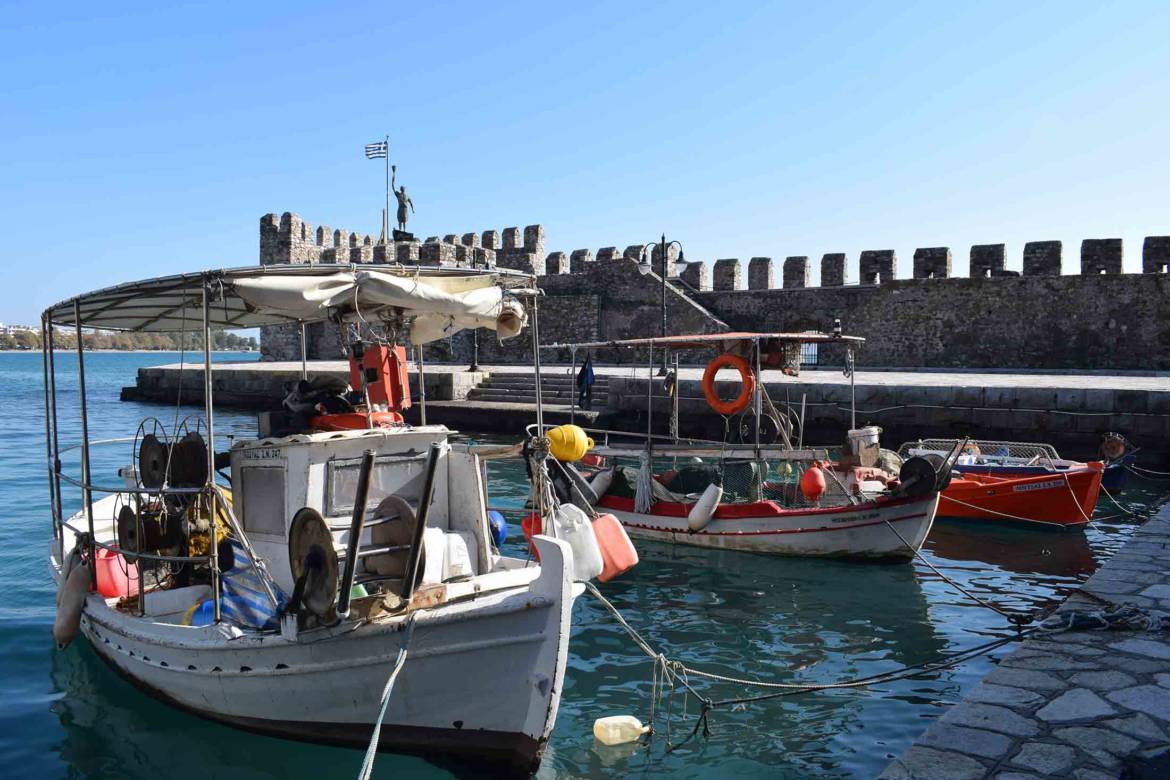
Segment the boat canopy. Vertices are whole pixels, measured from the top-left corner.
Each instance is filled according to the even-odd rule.
[[[204,293],[208,292],[210,328],[237,329],[279,324],[362,320],[370,322],[403,317],[412,320],[411,341],[415,344],[428,343],[466,328],[485,327],[497,331],[501,339],[517,335],[526,323],[527,314],[515,295],[531,293],[532,277],[515,272],[408,266],[385,266],[374,268],[352,265],[270,265],[169,276],[114,286],[65,300],[44,312],[53,325],[77,325],[78,312],[81,326],[112,330],[160,332],[186,330],[201,324]]]
[[[846,343],[860,345],[866,340],[862,337],[848,336],[831,333],[807,332],[797,333],[727,332],[723,333],[680,335],[578,343],[561,343],[542,345],[542,349],[599,349],[617,347],[663,347],[673,349],[688,349],[714,346],[727,350],[740,341],[778,341],[792,343]]]

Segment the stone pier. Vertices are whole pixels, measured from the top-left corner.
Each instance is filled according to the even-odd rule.
[[[1165,631],[1094,631],[1035,633],[966,696],[940,718],[880,776],[886,780],[1008,778],[1072,777],[1081,780],[1160,776],[1147,766],[1141,774],[1126,774],[1170,750],[1170,634]],[[1129,604],[1153,611],[1170,612],[1170,505],[1136,531],[1131,539],[1059,608],[1058,612],[1099,610],[1113,604]]]

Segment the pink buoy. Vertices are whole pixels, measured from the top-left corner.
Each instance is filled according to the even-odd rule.
[[[606,582],[639,564],[639,558],[636,550],[623,527],[614,515],[608,513],[597,516],[591,523],[602,555],[603,569],[598,578],[601,582]]]
[[[95,557],[97,592],[106,598],[138,595],[138,563],[128,561],[116,550],[97,547]]]

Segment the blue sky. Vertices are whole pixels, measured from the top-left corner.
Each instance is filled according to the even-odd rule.
[[[1162,3],[712,3],[341,3],[58,4],[7,2],[0,20],[0,207],[6,284],[0,285],[0,322],[32,322],[47,303],[98,286],[156,274],[257,262],[258,217],[267,212],[296,211],[312,223],[368,232],[377,230],[383,185],[381,164],[364,160],[362,145],[391,134],[391,152],[419,210],[410,227],[422,236],[543,222],[549,250],[641,243],[664,232],[684,243],[688,259],[812,256],[847,251],[853,279],[860,249],[895,248],[905,277],[915,246],[952,246],[957,273],[965,273],[970,243],[1007,242],[1009,268],[1018,268],[1024,241],[1062,239],[1066,273],[1077,271],[1082,237],[1124,237],[1127,270],[1139,269],[1142,236],[1169,233],[1170,4]]]

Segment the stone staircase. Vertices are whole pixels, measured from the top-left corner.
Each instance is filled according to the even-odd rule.
[[[497,373],[490,376],[470,391],[467,397],[468,401],[536,404],[535,376],[531,374],[509,373]],[[564,369],[542,370],[542,400],[545,405],[569,407],[573,402],[577,393],[575,378]],[[592,395],[592,411],[601,411],[605,409],[608,396],[608,377],[598,374],[595,378]]]

